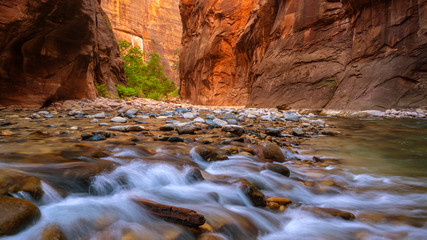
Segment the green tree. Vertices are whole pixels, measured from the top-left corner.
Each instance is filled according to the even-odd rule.
[[[116,86],[120,97],[137,96],[145,97],[159,100],[176,90],[175,86],[167,77],[163,71],[163,67],[160,63],[160,56],[155,53],[150,53],[148,56],[149,61],[145,61],[146,53],[141,51],[139,47],[132,47],[130,42],[125,41],[119,41],[122,58],[124,62],[124,66],[127,79],[127,88],[123,86]]]

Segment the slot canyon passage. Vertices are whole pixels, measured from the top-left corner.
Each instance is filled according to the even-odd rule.
[[[0,6],[0,239],[31,240],[117,239],[202,240],[361,239],[425,239],[427,235],[427,0],[421,0],[179,0],[76,0],[72,1],[2,0]]]

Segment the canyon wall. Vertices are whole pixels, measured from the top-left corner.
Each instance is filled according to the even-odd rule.
[[[90,99],[96,97],[94,82],[105,83],[111,92],[115,91],[114,83],[125,82],[123,65],[117,43],[97,0],[75,0],[71,1],[59,0],[19,0],[1,0],[0,5],[0,105],[19,105],[33,107],[47,106],[52,102],[59,100],[86,98]]]
[[[154,51],[160,55],[161,59],[161,64],[165,67],[164,70],[167,76],[179,87],[179,78],[177,69],[173,66],[178,62],[182,31],[182,27],[179,10],[179,1],[175,0],[102,0],[101,5],[108,16],[113,29],[116,35],[119,40],[126,40],[131,42],[145,51],[150,52]]]
[[[180,9],[183,25],[183,35],[180,59],[181,97],[197,104],[220,105],[243,105],[263,107],[275,107],[347,109],[378,109],[427,106],[427,0],[251,0],[245,1],[227,0],[180,0]]]

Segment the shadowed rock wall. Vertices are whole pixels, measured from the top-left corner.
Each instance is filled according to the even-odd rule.
[[[368,109],[382,109],[396,107],[415,107],[427,105],[427,5],[425,0],[281,0],[217,1],[180,0],[180,8],[183,24],[183,34],[180,72],[182,97],[198,104],[241,105],[272,107],[280,105],[297,108]]]
[[[93,82],[105,83],[111,91],[115,91],[114,83],[125,82],[123,65],[115,38],[106,20],[105,14],[100,7],[97,0],[75,0],[71,1],[61,0],[23,0],[19,1],[11,0],[1,0],[0,5],[0,105],[20,105],[34,107],[39,107],[58,100],[85,98],[93,98],[97,95]]]

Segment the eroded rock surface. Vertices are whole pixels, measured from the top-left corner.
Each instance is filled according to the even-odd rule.
[[[205,1],[181,0],[180,5],[183,27],[182,52],[180,58],[181,94],[183,98],[197,104],[244,105],[263,107],[275,107],[349,109],[383,109],[395,107],[414,107],[427,105],[427,5],[425,0],[417,1],[395,0],[358,1],[352,0],[298,0]]]
[[[105,13],[101,9],[97,0],[58,1],[50,0],[45,1],[27,0],[20,1],[7,0],[0,2],[0,86],[1,92],[0,105],[18,105],[36,107],[47,105],[56,100],[87,98],[91,99],[96,97],[94,82],[105,83],[111,92],[115,91],[114,84],[125,80],[123,67],[117,43],[107,22]]]

